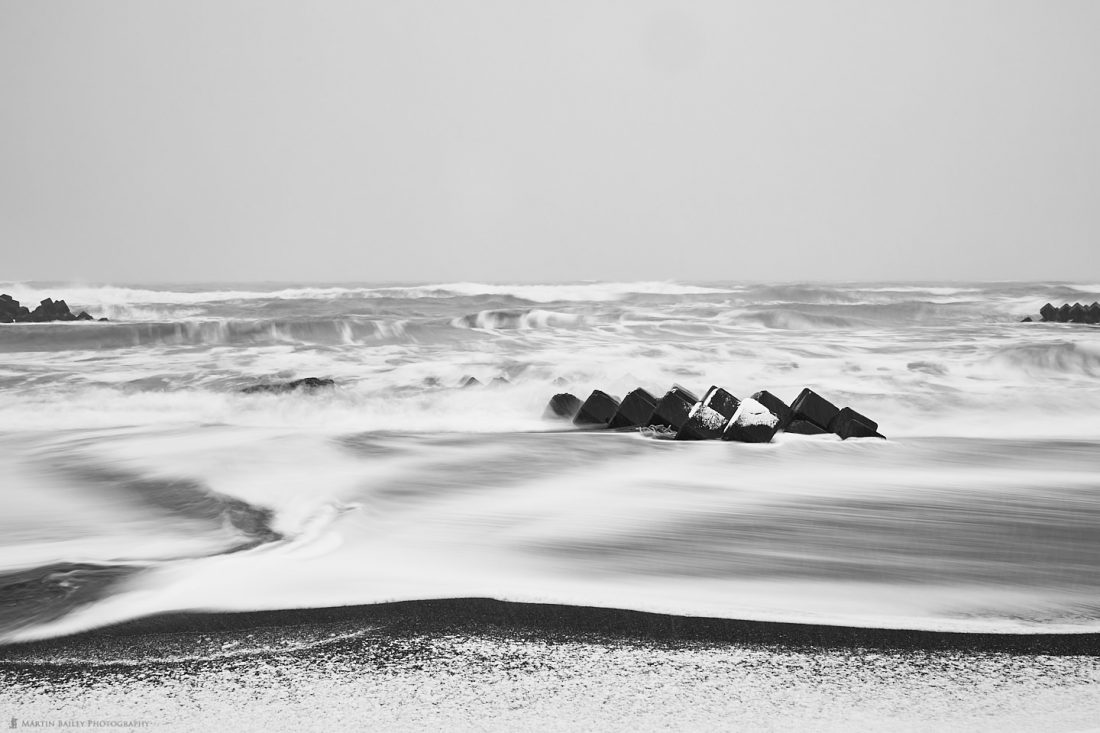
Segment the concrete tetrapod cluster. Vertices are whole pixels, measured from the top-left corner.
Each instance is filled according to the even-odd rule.
[[[1081,303],[1067,304],[1057,307],[1050,303],[1045,304],[1039,311],[1038,322],[1100,324],[1100,302],[1095,302],[1090,305],[1082,305]],[[1025,318],[1020,322],[1036,322],[1030,316]]]
[[[680,385],[675,385],[659,400],[643,388],[635,389],[620,400],[597,389],[583,402],[570,393],[558,393],[550,401],[544,413],[547,419],[569,419],[576,426],[585,428],[632,429],[652,428],[666,436],[681,440],[719,440],[766,444],[780,431],[807,435],[833,433],[844,439],[859,437],[884,438],[878,432],[878,423],[848,407],[840,408],[806,387],[789,406],[769,391],[761,391],[742,401],[719,386],[712,386],[701,399]]]

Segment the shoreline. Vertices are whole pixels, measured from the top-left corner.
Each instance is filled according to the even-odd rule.
[[[800,648],[829,650],[842,649],[985,653],[1061,656],[1077,655],[1100,656],[1100,632],[1040,634],[947,632],[837,626],[682,616],[632,610],[502,601],[484,598],[451,598],[323,608],[236,612],[204,611],[176,612],[145,617],[70,635],[0,646],[0,664],[35,664],[26,655],[53,654],[66,650],[108,646],[129,647],[141,637],[168,634],[234,634],[256,629],[291,632],[296,628],[335,624],[355,624],[392,638],[454,634],[493,637],[560,639],[592,638],[610,642],[653,644],[703,644]]]

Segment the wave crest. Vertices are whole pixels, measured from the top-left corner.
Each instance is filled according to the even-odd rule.
[[[1033,375],[1058,374],[1078,375],[1093,377],[1100,376],[1100,350],[1072,342],[1060,342],[1049,344],[1027,344],[1015,345],[1003,348],[993,357],[994,361]]]
[[[172,322],[133,322],[23,324],[5,330],[5,349],[11,351],[64,351],[76,349],[112,349],[145,346],[231,346],[290,344],[343,345],[408,340],[405,321],[345,317],[341,318],[277,319],[213,319]]]
[[[540,309],[522,310],[489,309],[456,318],[452,321],[452,325],[458,328],[494,330],[513,329],[568,328],[584,324],[584,316],[562,313]]]
[[[319,286],[263,289],[254,285],[237,288],[199,290],[138,288],[76,284],[0,283],[0,292],[6,292],[27,303],[36,303],[47,297],[64,297],[67,302],[85,308],[122,314],[128,306],[170,305],[189,306],[238,301],[269,300],[301,300],[380,299],[388,298],[407,299],[497,296],[541,303],[568,301],[613,301],[632,295],[700,295],[729,293],[733,290],[666,282],[639,282],[551,284],[491,284],[470,282],[412,285]]]

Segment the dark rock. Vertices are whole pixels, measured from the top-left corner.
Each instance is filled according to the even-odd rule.
[[[295,391],[311,392],[323,388],[335,387],[335,383],[332,379],[308,377],[287,382],[261,384],[244,388],[240,391],[245,394],[264,393],[285,393]]]
[[[75,318],[71,313],[66,303],[62,300],[56,302],[49,298],[45,298],[30,314],[30,320],[34,322],[46,322],[60,320],[74,320]]]
[[[780,399],[766,390],[755,393],[751,398],[760,403],[775,415],[779,420],[779,429],[783,430],[789,425],[793,418],[793,414],[789,406]]]
[[[607,425],[616,413],[619,407],[619,400],[599,390],[594,390],[581,406],[573,419],[573,424],[580,426],[590,426]]]
[[[460,388],[478,387],[483,385],[479,380],[472,376],[466,376],[460,383]]]
[[[791,405],[794,420],[807,420],[827,431],[830,423],[840,410],[833,404],[806,387]]]
[[[693,406],[687,419],[676,434],[676,440],[711,440],[720,438],[730,420],[736,412],[740,403],[738,399],[720,387],[712,386],[705,394],[703,400]]]
[[[1048,302],[1040,309],[1039,313],[1044,321],[1052,321],[1056,320],[1058,309],[1050,303]]]
[[[579,398],[569,393],[560,393],[553,396],[549,402],[543,413],[543,419],[567,419],[571,420],[578,412],[582,404]]]
[[[698,398],[688,390],[678,385],[674,385],[657,403],[647,425],[657,427],[666,427],[678,430],[682,427],[694,405],[699,402]]]
[[[752,443],[769,443],[780,428],[781,421],[779,417],[771,410],[756,399],[750,398],[741,402],[737,411],[728,424],[722,436],[722,440]]]
[[[1032,318],[1028,317],[1026,317],[1021,320],[1022,323],[1029,323],[1033,322]]]
[[[878,423],[848,407],[844,407],[831,422],[830,430],[843,439],[858,437],[873,437],[884,438],[877,432]]]
[[[657,403],[657,399],[645,389],[637,388],[626,395],[621,402],[617,411],[609,423],[609,427],[614,428],[641,427],[648,425]]]
[[[86,320],[71,312],[67,303],[63,300],[54,301],[50,298],[44,298],[33,311],[24,306],[7,294],[2,294],[0,298],[0,323],[24,323],[28,322],[41,323],[55,321],[65,321]]]
[[[308,377],[302,379],[294,380],[288,383],[290,389],[297,389],[301,388],[308,389],[314,389],[332,387],[336,386],[334,379],[324,378]]]
[[[830,432],[823,429],[811,422],[806,420],[795,419],[791,421],[785,429],[786,433],[806,435],[818,435]]]

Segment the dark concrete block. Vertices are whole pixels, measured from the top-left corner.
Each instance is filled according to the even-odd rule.
[[[843,439],[858,437],[884,437],[877,432],[878,424],[869,418],[845,406],[831,423],[830,430]]]
[[[1088,309],[1088,322],[1094,324],[1100,323],[1100,302],[1094,302]]]
[[[824,430],[829,430],[828,426],[832,420],[839,413],[839,408],[810,389],[805,387],[790,407],[793,414],[793,419],[810,421]]]
[[[1054,321],[1057,317],[1058,309],[1050,303],[1048,302],[1039,311],[1044,321]]]
[[[463,388],[478,387],[483,385],[476,377],[471,376],[467,376],[460,381],[459,387]]]
[[[700,401],[706,406],[718,412],[727,418],[732,418],[736,412],[740,404],[740,400],[722,388],[717,386],[711,386]]]
[[[657,403],[648,422],[648,426],[667,427],[679,430],[686,421],[693,406],[699,402],[698,398],[688,390],[678,385],[674,385]]]
[[[76,317],[76,320],[85,321],[90,321],[95,319],[85,311],[81,311]]]
[[[766,443],[771,441],[775,434],[780,428],[780,418],[762,403],[755,399],[750,398],[741,402],[737,411],[727,425],[722,436],[722,440],[752,443]]]
[[[617,411],[610,422],[608,427],[615,428],[641,427],[648,425],[657,403],[657,398],[644,389],[637,388],[626,395],[621,402]]]
[[[715,440],[720,438],[730,418],[713,409],[699,402],[692,409],[688,417],[675,436],[675,440]]]
[[[599,390],[594,390],[581,406],[573,419],[573,424],[580,426],[606,426],[618,410],[619,400]]]
[[[720,387],[712,386],[705,394],[703,400],[692,407],[688,417],[675,435],[677,440],[711,440],[720,438],[726,426],[737,410],[741,401]]]
[[[789,425],[793,418],[793,414],[789,406],[779,398],[766,390],[755,393],[752,398],[761,404],[773,413],[779,420],[779,429],[783,430]]]
[[[874,430],[878,430],[878,423],[862,414],[849,407],[845,407],[840,410],[837,415],[831,422],[829,428],[831,432],[836,432],[835,426],[839,425],[846,421],[853,420],[857,420],[869,426]]]
[[[544,419],[566,419],[571,420],[581,408],[582,402],[575,396],[569,393],[559,393],[552,397],[544,411],[543,416]]]
[[[1086,323],[1087,309],[1079,303],[1075,303],[1070,309],[1068,316],[1068,321],[1074,323]]]
[[[1034,321],[1030,318],[1030,317],[1026,317],[1021,320],[1022,323],[1030,323]]]
[[[877,431],[878,427],[878,423],[870,418],[860,413],[849,407],[845,407],[839,411],[837,415],[831,422],[829,427],[830,431],[837,434],[842,438],[853,437],[847,433],[855,428],[851,427],[856,424],[863,426],[872,432]]]
[[[830,432],[823,429],[811,422],[806,420],[795,419],[785,428],[785,432],[794,434],[809,435],[818,435]]]
[[[1055,320],[1063,323],[1068,321],[1069,314],[1071,307],[1069,304],[1065,304],[1059,308]]]

